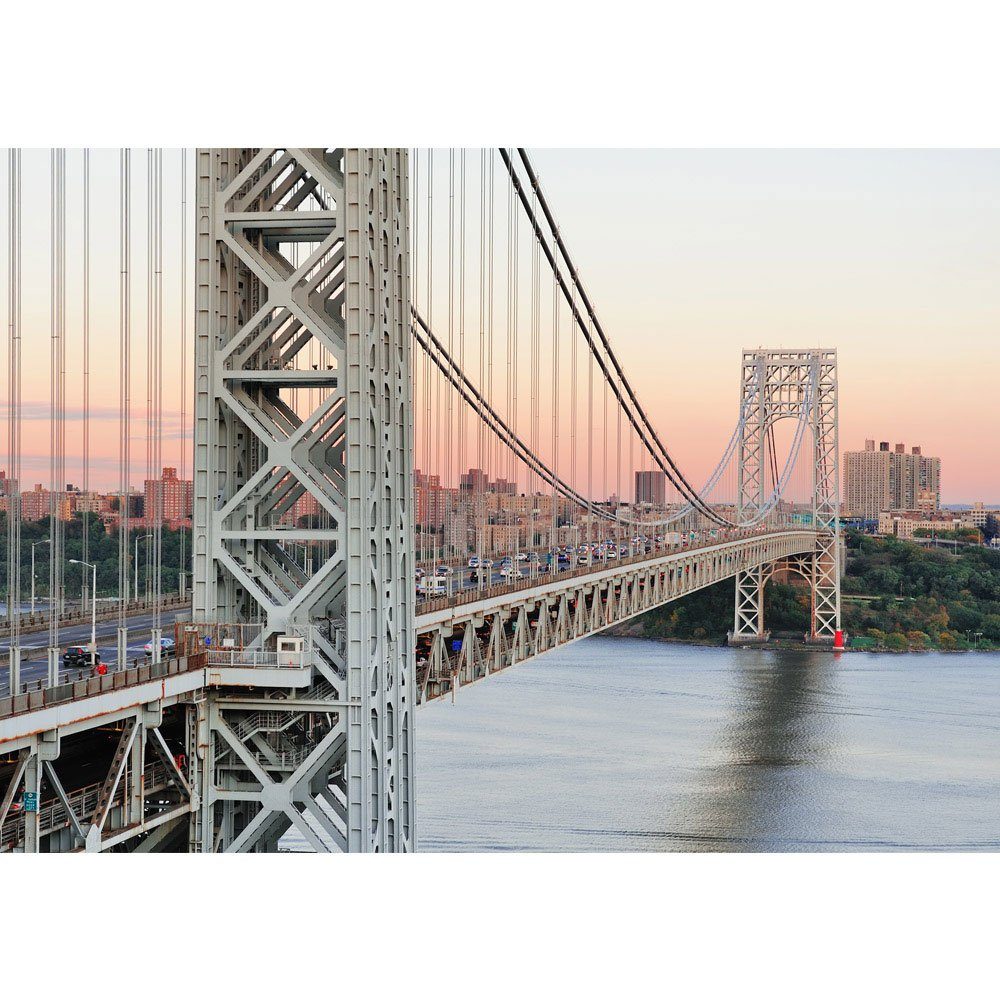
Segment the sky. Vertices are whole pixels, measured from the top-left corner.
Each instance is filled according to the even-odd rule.
[[[702,456],[719,452],[734,422],[738,398],[740,350],[749,347],[834,347],[839,350],[841,450],[862,449],[866,438],[916,445],[942,459],[942,502],[1000,501],[1000,151],[727,150],[541,151],[531,153],[563,232],[621,359],[683,468],[705,469]]]
[[[532,150],[533,160],[560,228],[623,365],[672,453],[695,481],[708,474],[737,417],[740,351],[746,347],[836,347],[840,354],[840,450],[862,448],[866,437],[918,446],[942,459],[942,502],[1000,501],[1000,352],[1000,151],[730,150]],[[118,150],[94,150],[91,155],[91,306],[93,402],[92,484],[106,489],[116,483],[118,447]],[[48,483],[49,362],[49,153],[24,151],[24,385],[24,481]],[[190,465],[189,442],[180,428],[182,386],[180,328],[180,150],[164,151],[165,464]],[[82,306],[82,152],[67,152],[67,309],[69,406],[67,480],[81,482]],[[146,151],[133,150],[133,249],[133,484],[145,476]],[[6,310],[7,239],[3,239],[0,290]],[[193,269],[188,261],[188,310],[193,300]],[[6,233],[6,196],[0,206],[0,228]],[[6,156],[0,170],[6,193]]]

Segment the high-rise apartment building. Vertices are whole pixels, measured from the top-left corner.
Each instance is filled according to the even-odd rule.
[[[844,516],[874,519],[883,511],[917,510],[936,511],[940,504],[940,458],[923,456],[920,447],[916,446],[907,454],[904,444],[897,444],[891,452],[888,442],[880,442],[877,451],[874,439],[867,439],[864,451],[849,451],[844,453]]]
[[[635,505],[648,504],[661,509],[665,506],[666,491],[666,475],[660,470],[653,471],[635,471]]]
[[[179,480],[174,467],[164,467],[160,479],[144,480],[144,512],[148,523],[153,524],[158,515],[163,523],[174,526],[191,519],[193,507],[193,482],[189,480]]]

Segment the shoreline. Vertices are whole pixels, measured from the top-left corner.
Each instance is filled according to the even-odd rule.
[[[729,644],[726,640],[694,639],[646,635],[631,630],[609,629],[600,634],[608,637],[642,639],[655,642],[696,647],[747,650],[761,650],[776,651],[787,650],[816,652],[821,651],[861,654],[889,654],[896,655],[937,653],[942,654],[964,654],[968,653],[1000,655],[1000,650],[967,648],[968,649],[947,649],[935,647],[892,649],[885,647],[847,647],[838,650],[822,645],[813,644],[789,638],[772,639],[765,642],[741,644]]]

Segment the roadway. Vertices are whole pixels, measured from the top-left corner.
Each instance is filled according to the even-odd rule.
[[[501,559],[497,557],[488,582],[473,579],[474,570],[456,560],[440,562],[421,561],[429,576],[437,566],[450,565],[453,571],[448,574],[444,594],[417,594],[417,609],[423,601],[508,583],[513,589],[529,580],[537,580],[541,583],[553,578],[546,564],[532,566],[528,561],[517,561],[520,577],[508,578],[501,575],[500,568]],[[44,630],[22,636],[21,683],[34,684],[47,678],[47,655],[48,633]],[[147,611],[128,617],[128,661],[145,661],[144,645],[150,638],[155,617]],[[110,671],[118,670],[117,653],[117,621],[98,621],[96,631],[98,652]],[[90,622],[63,627],[60,631],[60,680],[79,676],[81,668],[63,669],[61,655],[67,646],[90,644]],[[697,544],[666,544],[646,545],[644,555],[653,558],[701,546]],[[627,556],[617,559],[596,554],[588,565],[594,569],[610,568],[622,562],[632,562]],[[172,607],[162,612],[161,625],[166,636],[171,636],[176,615],[185,609]],[[8,674],[6,669],[0,669],[0,696],[8,694]],[[562,566],[556,578],[584,567],[574,560],[571,564]],[[9,639],[0,639],[0,659],[6,659],[9,651]],[[723,537],[710,539],[712,543],[732,540],[723,533]]]
[[[34,683],[47,677],[48,632],[42,631],[22,636],[22,652],[21,677],[22,683]],[[128,617],[128,660],[145,660],[144,644],[151,639],[154,615],[148,611]],[[102,661],[108,665],[109,671],[117,668],[117,620],[97,622],[96,630],[97,644]],[[62,669],[62,652],[70,645],[89,645],[92,627],[89,623],[60,628],[60,679],[78,676],[81,668]],[[172,608],[162,612],[161,625],[165,635],[172,636],[175,617],[182,609]],[[4,668],[0,673],[0,695],[8,694],[9,673]],[[9,653],[9,640],[5,638],[0,641],[0,659],[6,660]]]

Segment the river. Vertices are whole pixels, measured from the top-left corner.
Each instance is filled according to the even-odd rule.
[[[417,835],[421,851],[872,851],[905,850],[988,851],[1000,849],[1000,657],[987,654],[838,655],[821,651],[753,651],[675,645],[646,640],[594,637],[458,691],[456,704],[442,699],[417,713]]]

